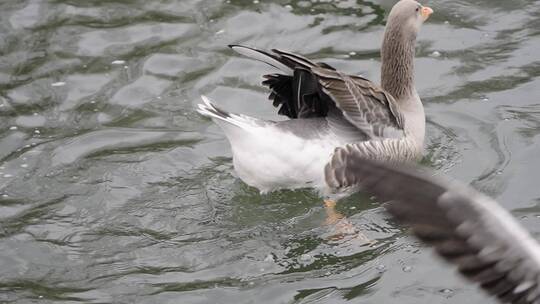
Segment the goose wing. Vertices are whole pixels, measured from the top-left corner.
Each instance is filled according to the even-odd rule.
[[[434,247],[437,253],[449,262],[455,265],[464,276],[477,283],[490,294],[498,297],[501,302],[510,303],[540,303],[540,247],[513,217],[493,200],[464,185],[433,176],[432,172],[421,172],[416,168],[370,160],[363,157],[353,149],[338,149],[326,169],[326,180],[331,188],[359,187],[383,200],[392,200],[386,206],[388,211],[404,223],[410,225],[414,234],[426,243]]]
[[[345,74],[324,63],[317,63],[299,55],[274,49],[271,53],[243,46],[235,45],[230,47],[238,52],[251,58],[265,62],[283,71],[286,74],[273,74],[265,75],[263,84],[272,89],[269,97],[273,102],[274,106],[279,108],[278,113],[293,119],[297,118],[330,117],[330,125],[339,130],[344,130],[353,128],[367,139],[371,139],[379,137],[402,137],[404,127],[404,119],[394,98],[388,93],[365,78]]]

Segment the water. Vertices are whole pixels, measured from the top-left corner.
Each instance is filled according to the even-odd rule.
[[[1,2],[0,12],[0,303],[447,303],[485,303],[487,298],[449,269],[384,213],[380,205],[359,194],[339,203],[338,208],[371,242],[355,239],[331,240],[324,222],[326,214],[319,197],[309,191],[285,191],[262,196],[233,176],[230,149],[220,129],[194,112],[200,94],[208,94],[226,108],[266,118],[277,118],[260,83],[262,73],[269,71],[264,65],[238,57],[224,46],[231,43],[244,43],[262,48],[276,47],[291,50],[374,80],[379,78],[379,49],[385,14],[394,1],[254,1],[232,0],[123,1],[30,0]],[[433,0],[428,3],[436,12],[421,31],[417,59],[417,83],[428,117],[426,165],[457,178],[498,199],[537,237],[540,232],[540,157],[540,55],[540,0],[498,1],[490,0],[454,1]]]

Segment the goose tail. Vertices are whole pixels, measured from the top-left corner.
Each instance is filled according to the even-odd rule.
[[[233,126],[240,129],[247,130],[263,125],[266,122],[261,120],[244,115],[234,114],[221,109],[217,106],[206,96],[202,95],[201,98],[203,103],[198,104],[197,112],[202,115],[210,118],[221,127],[226,131],[229,127]]]

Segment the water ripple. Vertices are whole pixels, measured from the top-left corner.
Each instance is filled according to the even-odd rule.
[[[412,303],[485,303],[486,299],[432,258],[428,250],[407,236],[406,231],[384,213],[380,203],[358,194],[342,201],[336,208],[359,233],[336,239],[332,227],[325,225],[326,212],[318,195],[311,191],[284,191],[264,195],[242,183],[234,174],[229,145],[220,129],[194,112],[201,93],[213,96],[224,108],[269,119],[279,119],[267,99],[260,74],[272,71],[262,64],[241,58],[225,46],[232,43],[243,43],[262,48],[285,48],[377,81],[380,76],[379,51],[386,13],[394,1],[233,0],[220,2],[205,0],[159,1],[56,1],[29,0],[0,2],[0,147],[0,302],[141,303],[306,303],[385,303],[389,302]],[[540,190],[530,183],[538,179],[540,68],[538,59],[540,6],[538,1],[433,1],[429,2],[436,12],[420,33],[416,64],[418,89],[426,106],[428,129],[424,164],[451,175],[499,199],[504,206],[515,211],[526,226],[537,236],[540,230],[537,219]]]

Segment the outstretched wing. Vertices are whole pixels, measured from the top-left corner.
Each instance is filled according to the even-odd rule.
[[[387,137],[388,131],[402,130],[404,125],[404,119],[398,108],[398,104],[391,95],[373,84],[372,82],[362,77],[346,75],[338,71],[325,69],[316,67],[312,69],[322,87],[324,93],[331,97],[336,106],[340,109],[347,120],[365,133],[371,138],[380,137]]]
[[[404,223],[410,225],[414,234],[426,243],[434,247],[439,255],[456,266],[462,274],[492,295],[507,303],[540,303],[540,247],[509,213],[492,200],[469,187],[457,183],[434,177],[432,171],[421,172],[416,168],[369,160],[353,150],[338,149],[326,169],[326,179],[330,187],[336,188],[351,187],[359,187],[383,200],[393,200],[386,205],[388,211]]]
[[[279,114],[294,118],[326,117],[330,114],[338,113],[345,123],[342,122],[340,127],[347,128],[349,123],[368,139],[380,137],[399,137],[403,135],[404,119],[394,98],[389,94],[365,78],[343,74],[325,63],[316,63],[299,55],[275,49],[271,53],[243,46],[230,46],[238,52],[249,57],[265,62],[285,72],[285,74],[266,74],[264,84],[271,89],[270,97],[275,107],[279,107]]]

